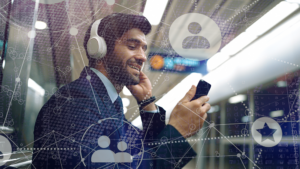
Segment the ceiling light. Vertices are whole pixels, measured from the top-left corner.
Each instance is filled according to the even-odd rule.
[[[122,98],[122,102],[124,107],[125,107],[129,106],[130,102],[131,101],[127,98]]]
[[[1,126],[0,125],[0,130],[3,131],[5,131],[5,133],[12,133],[14,130],[15,129],[11,127]]]
[[[278,81],[276,85],[278,86],[276,87],[286,87],[287,86],[287,82],[285,81]]]
[[[207,70],[210,71],[211,71],[215,69],[223,63],[230,58],[229,55],[225,55],[224,53],[220,53],[220,52],[216,54],[210,58],[207,62]]]
[[[286,0],[287,2],[292,3],[296,3],[300,4],[300,0]]]
[[[222,47],[221,53],[224,53],[226,55],[234,55],[238,52],[244,48],[252,42],[258,37],[246,32],[244,32],[242,33],[236,37],[228,44],[223,48]]]
[[[283,116],[284,113],[283,110],[276,110],[278,111],[274,111],[270,112],[270,117],[278,117]]]
[[[142,121],[141,120],[141,116],[139,116],[131,122],[131,124],[142,130],[143,128]]]
[[[128,113],[127,112],[127,108],[125,107],[123,107],[124,114]]]
[[[234,55],[243,49],[255,40],[257,39],[257,37],[263,34],[269,30],[281,21],[292,13],[300,7],[298,6],[300,5],[291,3],[285,2],[281,2],[268,12],[256,22],[247,29],[247,30],[236,37],[229,43],[218,53],[208,60],[207,65],[208,72],[209,71],[211,71],[219,66],[227,60],[230,56]]]
[[[160,22],[163,14],[165,10],[166,6],[168,2],[168,0],[147,0],[146,2],[145,9],[143,15],[148,19],[152,26],[153,25],[158,25]]]
[[[35,26],[36,29],[43,29],[47,28],[47,24],[45,22],[41,21],[36,21]]]
[[[125,96],[131,96],[132,95],[128,88],[125,86],[122,91]]]
[[[233,104],[241,102],[247,100],[247,96],[245,95],[238,95],[236,96],[230,97],[228,101],[229,101],[229,103]]]
[[[263,16],[245,31],[253,35],[259,36],[263,34],[280,22],[292,13],[299,8],[299,5],[295,3],[290,3],[283,1],[282,1],[273,8]]]
[[[250,120],[250,116],[243,116],[241,120],[243,123],[249,122]]]
[[[45,90],[38,84],[33,80],[30,78],[29,77],[28,83],[28,87],[40,94],[42,96],[44,96],[45,92]]]
[[[8,166],[10,166],[16,168],[18,168],[22,166],[23,167],[24,166],[28,166],[26,165],[32,164],[32,160],[27,160],[29,161],[26,161],[18,163],[14,163]]]
[[[220,111],[219,110],[219,106],[217,105],[213,106],[211,106],[210,110],[206,113],[212,113]]]

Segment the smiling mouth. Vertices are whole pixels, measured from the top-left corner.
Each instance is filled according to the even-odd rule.
[[[137,67],[132,65],[128,65],[129,67],[134,69],[138,71],[139,73],[140,71],[141,70]]]

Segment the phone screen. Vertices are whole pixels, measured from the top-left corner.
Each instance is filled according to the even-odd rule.
[[[210,84],[205,81],[201,79],[198,84],[197,86],[196,93],[192,100],[198,99],[200,97],[206,95],[208,95],[208,93],[211,87],[211,84]]]

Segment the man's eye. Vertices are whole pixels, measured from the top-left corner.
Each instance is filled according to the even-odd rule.
[[[128,46],[129,49],[134,49],[136,47],[134,46]]]

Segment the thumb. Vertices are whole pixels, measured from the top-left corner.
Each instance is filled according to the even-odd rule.
[[[188,91],[181,101],[181,102],[186,103],[184,102],[189,102],[194,96],[196,92],[196,88],[193,84],[191,88],[189,91]]]

